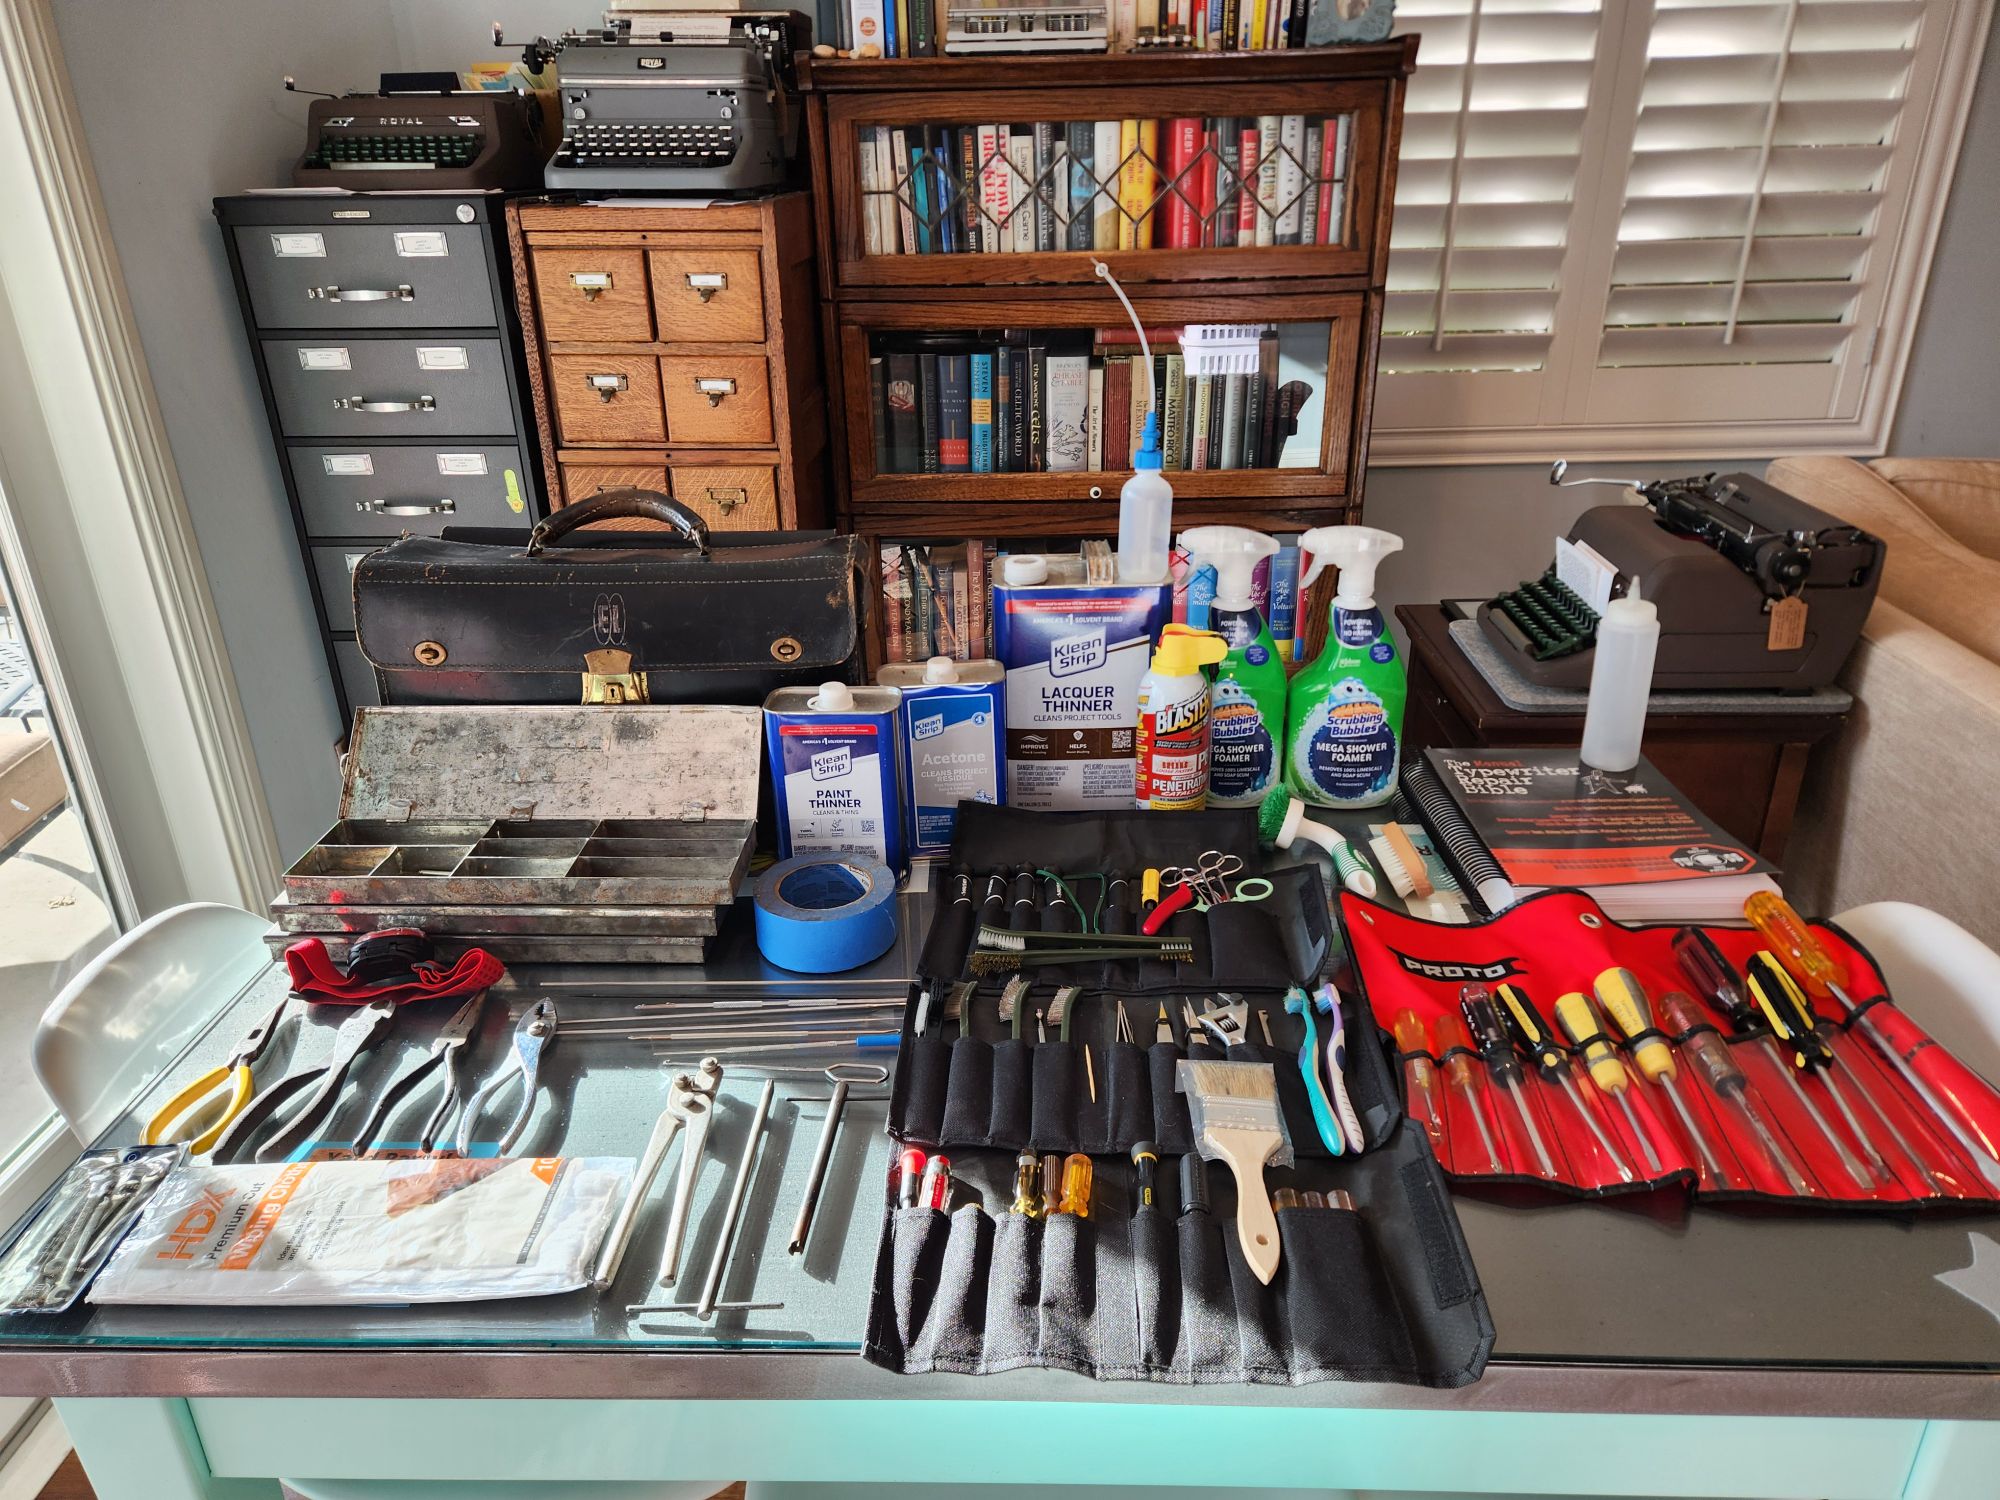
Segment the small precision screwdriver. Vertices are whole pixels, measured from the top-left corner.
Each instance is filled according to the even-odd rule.
[[[1840,1074],[1834,1070],[1838,1059],[1828,1039],[1818,1030],[1811,1004],[1776,956],[1764,950],[1751,957],[1747,969],[1749,987],[1767,1024],[1789,1054],[1790,1066],[1802,1072],[1816,1072],[1823,1079],[1829,1095],[1882,1184],[1895,1183],[1895,1175],[1872,1137],[1864,1130]],[[1910,1159],[1934,1182],[1915,1156]]]
[[[1396,1016],[1393,1030],[1399,1050],[1404,1055],[1406,1079],[1409,1092],[1421,1102],[1422,1116],[1435,1155],[1442,1159],[1444,1151],[1444,1128],[1437,1092],[1436,1068],[1430,1056],[1427,1028],[1413,1009],[1404,1009]]]
[[[1649,1082],[1660,1083],[1689,1135],[1705,1168],[1724,1187],[1735,1185],[1720,1156],[1700,1126],[1681,1091],[1677,1059],[1672,1045],[1655,1029],[1649,996],[1635,974],[1620,966],[1600,971],[1592,986],[1597,999],[1622,1031],[1639,1070]]]
[[[1668,1026],[1679,1036],[1681,1049],[1693,1058],[1718,1098],[1733,1103],[1758,1134],[1767,1155],[1795,1194],[1809,1197],[1817,1192],[1765,1117],[1750,1087],[1748,1078],[1732,1055],[1729,1043],[1705,1022],[1689,996],[1676,991],[1663,996],[1660,1011]]]
[[[1477,1127],[1493,1174],[1502,1174],[1505,1170],[1479,1100],[1470,1056],[1473,1052],[1472,1040],[1459,1016],[1447,1013],[1439,1019],[1437,1031],[1443,1069],[1450,1084],[1460,1091]]]
[[[1677,932],[1672,943],[1685,977],[1726,1017],[1737,1036],[1759,1035],[1794,1096],[1828,1145],[1833,1149],[1855,1185],[1867,1192],[1873,1189],[1875,1181],[1842,1134],[1834,1129],[1802,1082],[1755,1004],[1748,998],[1734,968],[1709,935],[1696,927],[1684,927]]]
[[[1062,1211],[1063,1193],[1064,1157],[1054,1153],[1046,1153],[1041,1159],[1041,1181],[1040,1198],[1041,1216],[1046,1219]]]
[[[1632,1181],[1634,1175],[1624,1156],[1588,1107],[1573,1076],[1571,1058],[1552,1033],[1525,990],[1518,986],[1504,983],[1494,987],[1493,994],[1499,1004],[1503,1021],[1517,1046],[1525,1052],[1542,1080],[1559,1084],[1605,1154],[1625,1181]]]
[[[1555,1005],[1557,1021],[1573,1044],[1582,1049],[1583,1059],[1597,1088],[1617,1099],[1624,1112],[1633,1135],[1642,1150],[1649,1173],[1659,1177],[1665,1169],[1628,1096],[1630,1078],[1604,1030],[1591,998],[1574,990],[1559,997]]]
[[[1890,1007],[1859,1008],[1847,991],[1849,972],[1823,945],[1789,904],[1773,892],[1760,892],[1747,900],[1744,913],[1809,993],[1830,995],[1855,1019],[1854,1024],[1898,1072],[1967,1153],[1991,1186],[2000,1186],[2000,1099],[1989,1084],[1933,1044]],[[1879,1106],[1875,1111],[1913,1162],[1923,1165]],[[1897,1044],[1882,1021],[1904,1033],[1905,1046]],[[1937,1180],[1926,1171],[1925,1176],[1935,1188]]]
[[[1544,1177],[1555,1179],[1558,1175],[1521,1087],[1522,1067],[1488,989],[1481,984],[1467,984],[1460,989],[1460,1007],[1468,1029],[1493,1079],[1508,1090],[1532,1146]]]
[[[1159,1159],[1157,1147],[1152,1141],[1139,1141],[1133,1147],[1130,1154],[1135,1173],[1135,1206],[1139,1208],[1153,1207],[1156,1203],[1156,1173]]]
[[[1015,1194],[1011,1212],[1028,1218],[1041,1218],[1041,1168],[1039,1156],[1031,1149],[1022,1151],[1017,1155],[1015,1182]]]

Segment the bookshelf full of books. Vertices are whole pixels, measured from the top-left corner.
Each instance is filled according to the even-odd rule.
[[[1005,538],[1047,533],[1100,534],[1113,516],[1148,404],[1158,412],[1179,522],[1230,521],[1280,532],[1354,518],[1364,469],[1404,89],[1415,45],[1407,40],[1356,47],[816,62],[806,92],[819,220],[822,322],[839,389],[833,424],[842,522],[884,536]],[[1101,264],[1125,287],[1147,336],[1141,342],[1097,270]]]

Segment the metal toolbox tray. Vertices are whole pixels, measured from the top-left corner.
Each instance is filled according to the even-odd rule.
[[[569,940],[597,955],[615,949],[634,960],[698,961],[721,908],[732,902],[754,846],[762,716],[755,708],[707,706],[371,707],[356,713],[338,822],[286,871],[282,896],[272,907],[274,944],[307,933],[337,940],[386,925],[416,925],[438,936],[548,955]]]

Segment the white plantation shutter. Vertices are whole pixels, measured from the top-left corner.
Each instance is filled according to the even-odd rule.
[[[1403,0],[1397,26],[1424,35],[1409,94],[1385,319],[1373,453],[1393,460],[1595,454],[1756,454],[1817,446],[1852,451],[1882,443],[1991,8],[1987,0],[1639,0]]]

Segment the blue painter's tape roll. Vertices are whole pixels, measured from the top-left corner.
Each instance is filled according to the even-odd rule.
[[[773,964],[799,973],[832,973],[860,967],[887,952],[896,941],[895,877],[884,864],[832,855],[800,855],[774,865],[761,877],[754,896],[757,943],[763,956]]]

